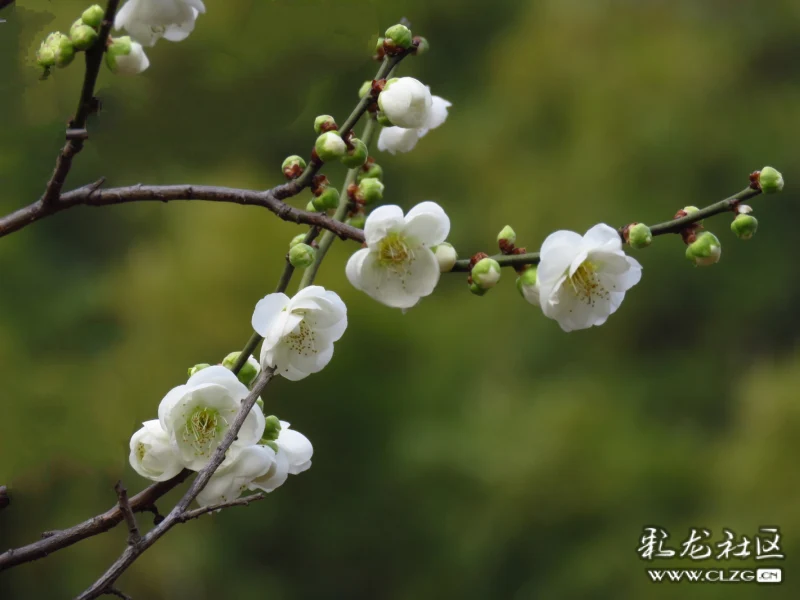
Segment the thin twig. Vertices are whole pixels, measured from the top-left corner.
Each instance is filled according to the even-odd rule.
[[[104,593],[107,595],[111,595],[116,596],[124,600],[132,600],[132,598],[115,587],[111,587]]]
[[[748,187],[735,195],[708,206],[690,215],[665,222],[650,227],[653,237],[672,233],[678,234],[687,226],[715,215],[735,210],[738,205],[761,194],[760,190]],[[538,264],[540,260],[540,252],[532,252],[523,254],[511,255],[496,255],[491,257],[503,267],[518,267]],[[457,261],[451,272],[469,272],[471,268],[470,259],[462,259]]]
[[[137,544],[141,538],[135,516],[129,502],[127,491],[121,480],[116,483],[114,488],[118,498],[118,504],[128,527],[129,534],[128,537],[128,544],[133,545]]]
[[[73,157],[83,149],[84,142],[88,137],[86,130],[86,125],[89,115],[96,111],[97,102],[94,96],[94,91],[106,46],[106,41],[109,36],[120,0],[109,0],[96,42],[86,53],[86,66],[84,80],[75,115],[68,125],[66,136],[67,142],[58,155],[53,173],[46,186],[41,202],[44,207],[48,207],[58,202],[62,190],[72,165]]]
[[[250,495],[228,502],[221,503],[214,505],[207,506],[184,512],[177,520],[181,523],[197,518],[206,514],[233,507],[243,506],[247,506],[251,503],[262,500],[267,497],[265,493],[262,492]]]

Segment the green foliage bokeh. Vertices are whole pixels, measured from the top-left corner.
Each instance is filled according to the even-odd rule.
[[[800,7],[795,0],[615,0],[375,1],[287,0],[257,2],[206,0],[208,11],[187,41],[150,48],[151,69],[134,79],[100,74],[101,114],[90,121],[91,138],[69,177],[70,189],[105,176],[109,185],[199,183],[263,189],[279,183],[285,155],[310,151],[316,114],[345,118],[377,66],[369,58],[378,33],[404,15],[431,44],[430,54],[404,62],[400,72],[418,77],[454,104],[446,124],[424,138],[410,155],[377,155],[385,170],[386,200],[408,208],[425,199],[438,201],[452,218],[451,241],[463,254],[493,249],[496,232],[509,222],[530,250],[558,227],[582,231],[596,223],[661,222],[688,203],[703,206],[742,189],[750,171],[772,163],[788,179],[784,194],[754,200],[760,233],[748,243],[733,238],[726,215],[706,222],[723,243],[723,259],[711,269],[691,268],[678,237],[661,238],[636,256],[644,266],[644,278],[604,327],[567,335],[518,296],[509,270],[498,288],[481,299],[468,294],[463,275],[444,276],[435,294],[406,314],[379,305],[347,284],[343,265],[355,246],[337,241],[317,281],[340,294],[349,308],[349,327],[328,369],[299,383],[276,381],[265,395],[266,405],[314,441],[314,466],[262,502],[178,527],[138,561],[119,583],[134,598],[424,599],[753,598],[754,585],[653,585],[635,551],[644,525],[662,524],[680,541],[691,526],[753,534],[761,524],[781,526],[785,583],[770,590],[770,598],[798,598],[800,451],[800,284],[794,246],[800,209],[794,183],[800,164],[795,142],[800,121]],[[42,531],[70,526],[113,505],[113,484],[120,476],[133,492],[147,485],[127,465],[128,437],[195,363],[217,361],[246,342],[253,304],[275,285],[289,239],[302,230],[254,207],[178,202],[69,210],[0,240],[0,483],[10,486],[14,503],[0,514],[0,550],[34,541]],[[44,189],[83,78],[79,62],[39,83],[31,66],[35,50],[48,31],[68,28],[86,2],[29,0],[3,10],[0,28],[0,209],[4,214],[35,200]],[[121,528],[44,559],[0,574],[0,598],[71,598],[97,577],[124,547]],[[341,182],[343,168],[332,167],[328,177]]]

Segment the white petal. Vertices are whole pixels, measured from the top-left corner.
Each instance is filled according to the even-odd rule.
[[[368,246],[372,246],[376,244],[385,237],[389,232],[402,230],[405,223],[402,210],[399,206],[393,205],[385,205],[377,208],[370,213],[366,220],[364,230],[365,239]]]
[[[356,288],[363,291],[361,274],[364,262],[371,253],[370,249],[363,248],[352,255],[348,261],[346,267],[346,275],[351,284]]]
[[[266,337],[274,321],[285,307],[289,304],[290,300],[288,296],[282,293],[273,293],[267,295],[257,303],[251,321],[253,329],[262,337]]]
[[[431,247],[444,242],[450,230],[450,220],[444,210],[435,202],[427,201],[414,206],[405,217],[406,226],[404,232],[426,246]]]
[[[249,485],[250,490],[260,490],[269,493],[273,491],[285,483],[288,477],[289,471],[289,463],[287,455],[279,451],[275,457],[273,464],[266,473],[254,479]]]
[[[614,248],[621,250],[622,246],[622,242],[619,233],[614,228],[602,223],[594,226],[586,232],[582,240],[585,247],[590,248],[598,248],[607,244]]]
[[[415,147],[420,137],[419,130],[402,128],[394,126],[395,127],[387,127],[383,128],[379,136],[377,146],[380,151],[387,151],[392,154],[409,152]]]
[[[426,124],[426,130],[434,129],[442,125],[448,117],[448,108],[453,105],[449,101],[437,96],[432,96],[432,103]]]
[[[192,375],[187,382],[187,387],[192,388],[209,383],[217,384],[229,390],[232,395],[237,398],[243,398],[247,396],[249,392],[248,388],[238,380],[237,376],[229,369],[220,365],[213,365],[201,370]]]
[[[282,428],[276,441],[279,447],[279,453],[285,453],[289,462],[289,474],[298,474],[310,468],[313,454],[313,446],[306,436],[294,430],[286,428]]]
[[[244,490],[252,484],[253,480],[264,475],[273,465],[275,461],[274,451],[264,446],[253,445],[243,449],[234,461],[228,465],[217,470],[204,488],[197,496],[197,502],[202,506],[208,506],[231,501],[239,497]]]

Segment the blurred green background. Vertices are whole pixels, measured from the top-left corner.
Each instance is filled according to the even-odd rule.
[[[463,275],[444,276],[435,294],[405,315],[376,303],[347,283],[343,267],[354,245],[337,242],[317,281],[340,294],[349,307],[349,327],[328,369],[299,383],[276,381],[264,396],[269,408],[315,443],[314,467],[260,503],[179,526],[140,559],[118,584],[136,600],[229,598],[484,599],[800,598],[800,348],[800,289],[796,248],[800,196],[793,186],[800,164],[800,4],[795,0],[565,0],[469,2],[317,0],[211,1],[189,40],[150,49],[151,68],[139,78],[115,77],[103,69],[98,90],[104,110],[90,122],[91,138],[68,179],[69,189],[106,175],[109,185],[203,183],[262,189],[279,183],[282,157],[310,151],[314,115],[327,112],[343,120],[377,65],[369,59],[378,33],[404,16],[431,42],[431,53],[404,62],[400,73],[418,77],[454,104],[448,121],[405,156],[381,155],[389,201],[408,208],[425,199],[437,200],[452,217],[452,240],[463,256],[494,248],[495,234],[508,222],[531,249],[556,228],[584,231],[595,223],[660,222],[686,204],[706,205],[746,187],[749,172],[771,163],[789,182],[783,194],[753,201],[761,230],[751,242],[735,240],[726,214],[706,223],[723,241],[723,260],[711,269],[691,268],[675,235],[637,253],[645,275],[604,327],[568,334],[518,297],[510,270],[498,288],[481,299],[468,294]],[[217,361],[247,340],[252,306],[275,285],[289,239],[304,230],[257,208],[197,202],[75,208],[0,240],[0,483],[10,486],[14,503],[0,514],[0,550],[34,541],[42,531],[67,527],[114,505],[113,483],[121,477],[133,493],[148,484],[127,466],[128,438],[194,363]],[[0,208],[4,214],[35,200],[43,191],[79,93],[83,73],[79,63],[40,83],[31,66],[36,47],[49,31],[67,29],[88,2],[22,0],[2,11],[0,29]],[[781,586],[651,584],[636,552],[644,525],[666,526],[677,545],[693,526],[753,535],[762,524],[782,527],[785,581]],[[0,573],[1,599],[71,598],[96,578],[125,546],[121,527],[40,561]],[[701,564],[706,567],[754,568],[750,560]],[[674,559],[651,566],[690,566]],[[341,182],[343,167],[325,169]]]

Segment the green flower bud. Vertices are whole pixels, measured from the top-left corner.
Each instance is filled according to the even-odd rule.
[[[731,230],[739,239],[748,240],[754,236],[757,230],[758,222],[756,218],[749,214],[738,214],[731,224]]]
[[[368,157],[368,150],[366,144],[361,140],[357,138],[352,138],[351,143],[354,147],[347,151],[345,155],[340,159],[342,163],[349,168],[358,168],[365,164]]]
[[[289,260],[293,267],[304,269],[312,265],[315,259],[316,250],[308,244],[300,243],[291,248],[289,252]]]
[[[381,55],[384,50],[384,46],[385,38],[383,37],[379,37],[376,43],[376,47],[375,50],[378,55]]]
[[[48,38],[41,44],[36,56],[38,66],[43,69],[47,70],[51,67],[55,66],[55,49],[51,42],[51,38],[49,35]]]
[[[709,232],[702,232],[697,235],[696,240],[687,247],[686,252],[686,258],[692,262],[697,266],[709,266],[718,262],[721,256],[721,245],[717,237],[713,234]]]
[[[416,43],[414,52],[417,56],[428,52],[430,48],[429,41],[425,38],[420,36],[416,36],[412,39]]]
[[[400,24],[392,26],[386,30],[385,35],[386,40],[388,41],[390,45],[401,48],[406,49],[410,48],[412,41],[412,34],[408,27]]]
[[[260,371],[260,367],[253,357],[249,357],[240,370],[237,376],[240,382],[249,387],[256,378]],[[242,353],[237,351],[229,354],[222,360],[222,365],[231,371]]]
[[[682,209],[686,214],[686,216],[692,215],[693,214],[699,212],[699,208],[695,206],[687,206]],[[701,220],[696,223],[701,224],[704,222]]]
[[[346,152],[347,148],[344,141],[339,133],[335,131],[329,131],[321,134],[317,139],[315,146],[316,151],[320,159],[324,162],[328,162],[340,159]]]
[[[105,13],[104,9],[98,5],[93,5],[85,10],[82,14],[81,19],[83,23],[93,28],[98,29],[102,23]]]
[[[307,234],[298,234],[290,241],[289,248],[290,249],[299,244],[304,242],[306,235]]]
[[[194,375],[196,373],[202,370],[211,366],[210,364],[206,363],[202,363],[194,366],[188,369],[188,376],[190,377]]]
[[[440,272],[450,272],[454,267],[458,257],[455,249],[451,244],[444,242],[430,249],[433,251],[439,265]]]
[[[48,36],[44,43],[53,54],[53,64],[58,67],[66,67],[73,61],[75,54],[75,49],[73,44],[68,36],[60,32],[54,32]]]
[[[762,191],[766,194],[777,193],[783,190],[784,185],[784,181],[781,173],[772,167],[767,166],[760,170],[759,179],[759,183]]]
[[[312,201],[316,210],[328,210],[337,208],[339,204],[339,193],[335,188],[328,186],[322,192],[319,196],[315,196]]]
[[[370,94],[372,90],[372,80],[366,80],[362,85],[359,90],[358,95],[359,98],[363,98]]]
[[[499,233],[497,237],[498,245],[502,242],[512,245],[516,242],[516,234],[512,227],[507,224]]]
[[[488,288],[484,288],[480,287],[477,283],[473,281],[473,282],[469,284],[469,291],[473,294],[477,296],[483,296],[488,290]]]
[[[517,289],[526,301],[536,306],[540,306],[540,293],[537,284],[537,268],[533,266],[528,266],[518,277],[516,281]]]
[[[287,178],[292,179],[300,175],[306,166],[306,161],[301,157],[297,155],[290,155],[283,161],[281,169],[284,174]]]
[[[358,189],[356,193],[356,198],[362,201],[365,205],[369,205],[381,201],[383,197],[384,185],[379,179],[373,178],[364,178],[358,185]]]
[[[471,272],[472,280],[481,288],[486,290],[495,286],[501,278],[501,269],[499,263],[493,259],[488,257],[482,259],[476,263]]]
[[[310,200],[306,206],[305,210],[309,212],[317,212],[322,209],[318,209],[314,204],[313,199],[311,202]]]
[[[266,417],[265,421],[266,423],[263,436],[262,437],[262,442],[267,442],[277,440],[281,430],[280,420],[275,415],[271,415]]]
[[[96,30],[90,26],[86,25],[80,18],[71,26],[69,35],[75,49],[79,51],[85,51],[92,47],[98,37],[98,34]]]
[[[346,222],[353,227],[360,229],[364,229],[366,218],[364,214],[356,214],[349,218]]]
[[[324,133],[328,131],[334,131],[338,129],[338,127],[333,117],[329,115],[320,115],[315,118],[314,124],[314,130],[318,135]]]
[[[377,117],[377,121],[379,125],[386,127],[390,127],[394,126],[390,119],[382,112],[378,112]]]
[[[653,238],[652,233],[649,227],[642,223],[637,223],[628,228],[628,241],[631,247],[638,249],[646,248],[647,246],[651,245]]]
[[[264,402],[262,398],[260,397],[258,397],[256,401],[256,403],[259,407],[263,414],[264,408]]]
[[[382,181],[383,177],[383,170],[381,166],[373,162],[367,165],[367,171],[361,170],[357,175],[357,181],[360,183],[363,179],[368,178],[373,178],[378,179]]]

